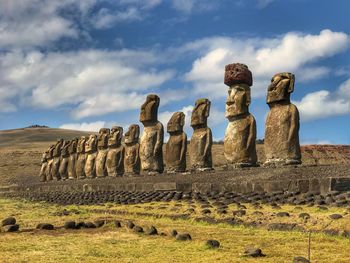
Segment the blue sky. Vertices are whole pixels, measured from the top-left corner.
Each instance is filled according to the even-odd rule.
[[[227,123],[224,114],[227,86],[223,85],[224,66],[229,63],[239,62],[247,64],[253,73],[252,100],[250,110],[257,120],[258,138],[263,138],[265,117],[268,110],[265,100],[266,91],[271,78],[277,72],[290,71],[296,74],[296,83],[292,101],[298,106],[301,116],[300,141],[305,144],[320,143],[350,144],[350,33],[348,13],[350,2],[346,0],[329,1],[321,0],[228,0],[217,1],[197,0],[92,0],[78,1],[70,0],[0,0],[0,129],[13,129],[35,124],[74,129],[93,130],[118,124],[126,128],[129,124],[138,123],[139,108],[148,93],[160,94],[159,118],[165,125],[173,111],[183,111],[186,115],[186,130],[190,136],[192,131],[189,125],[190,113],[196,99],[205,97],[213,101],[209,123],[215,139],[222,139]]]

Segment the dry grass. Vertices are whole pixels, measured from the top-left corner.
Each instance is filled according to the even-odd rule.
[[[99,206],[68,206],[64,208],[70,211],[79,211],[79,215],[73,213],[68,216],[58,216],[57,212],[63,211],[63,207],[42,203],[38,203],[0,199],[0,219],[13,214],[22,228],[34,228],[38,222],[48,222],[61,227],[66,220],[87,221],[93,221],[97,219],[117,219],[126,220],[130,219],[143,227],[153,225],[157,227],[159,232],[169,233],[172,229],[176,229],[180,232],[189,232],[192,236],[193,240],[189,242],[180,242],[169,236],[149,236],[142,234],[136,234],[126,228],[116,229],[111,222],[100,229],[40,231],[34,230],[18,233],[0,233],[0,262],[258,262],[291,262],[294,256],[299,255],[307,256],[307,233],[299,232],[270,232],[262,228],[248,228],[223,224],[213,225],[194,221],[193,218],[186,220],[172,220],[166,216],[176,203],[170,203],[167,209],[158,209],[166,205],[158,203],[139,205],[117,206],[110,204]],[[312,262],[350,262],[350,256],[348,252],[350,240],[342,237],[333,237],[318,233],[312,235]],[[267,256],[263,258],[255,259],[242,257],[241,254],[247,246],[260,247]],[[89,212],[91,209],[128,211],[130,213],[123,215],[113,215]],[[221,249],[210,249],[204,244],[207,239],[216,239],[220,241]],[[153,212],[157,215],[163,215],[163,217],[141,216],[134,213],[149,211],[150,206],[154,207]],[[328,212],[320,212],[313,208],[302,208],[320,218],[326,217]],[[270,213],[270,208],[263,206],[262,213]],[[349,224],[349,219],[343,218],[344,224]],[[344,212],[334,208],[334,212]],[[288,220],[293,221],[294,217]]]

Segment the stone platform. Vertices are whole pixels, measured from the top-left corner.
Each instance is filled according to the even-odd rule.
[[[350,165],[326,165],[322,166],[303,166],[271,168],[261,167],[226,170],[217,170],[209,172],[186,174],[163,174],[155,176],[121,177],[112,177],[77,180],[55,181],[41,183],[37,181],[27,185],[17,185],[0,189],[0,193],[11,192],[80,192],[103,191],[129,191],[133,192],[168,191],[197,192],[206,193],[216,191],[220,192],[227,191],[238,193],[287,191],[304,193],[309,192],[318,192],[323,194],[335,191],[350,191]]]

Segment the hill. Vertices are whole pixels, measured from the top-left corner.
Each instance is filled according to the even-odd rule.
[[[70,139],[84,135],[89,135],[89,132],[51,128],[28,128],[0,131],[0,185],[14,184],[33,180],[37,181],[40,168],[40,161],[43,150],[44,151],[59,138]],[[303,164],[310,165],[329,165],[350,164],[350,146],[346,145],[306,145],[302,147]],[[217,144],[213,144],[213,159],[214,167],[218,168],[225,164],[225,159],[223,153],[223,145]],[[265,158],[264,154],[263,145],[259,144],[257,148],[259,162],[264,162]]]

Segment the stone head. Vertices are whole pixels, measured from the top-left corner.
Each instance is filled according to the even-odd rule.
[[[140,117],[140,122],[144,123],[151,122],[156,122],[158,118],[158,109],[160,101],[160,98],[155,94],[149,94],[146,99],[146,101],[142,104],[141,108]]]
[[[279,73],[273,76],[271,80],[271,83],[268,88],[267,97],[266,102],[267,100],[267,104],[281,103],[284,102],[290,102],[290,95],[294,90],[295,77],[293,73],[282,72],[284,73]]]
[[[80,153],[85,153],[85,146],[87,139],[87,137],[85,136],[81,136],[78,141],[77,146],[77,152]]]
[[[249,113],[250,97],[250,87],[248,86],[237,85],[229,88],[226,102],[226,106],[225,117],[228,118],[235,117]]]
[[[210,107],[211,103],[208,99],[202,98],[204,99],[198,99],[195,104],[195,106],[192,112],[191,119],[191,126],[194,128],[202,127],[206,127],[207,125],[207,119],[209,115],[210,111]]]
[[[49,159],[53,158],[53,153],[55,149],[56,145],[54,144],[50,146],[48,150],[48,159]]]
[[[110,129],[106,128],[102,128],[99,130],[98,139],[98,147],[101,148],[106,148],[108,144],[108,137],[110,133]]]
[[[135,124],[133,124],[129,126],[128,130],[125,134],[125,141],[124,139],[125,144],[128,144],[137,143],[139,139],[140,129],[139,125]]]
[[[123,128],[119,126],[113,126],[111,130],[111,133],[108,137],[108,145],[109,147],[114,146],[120,146],[122,141],[123,133]]]
[[[69,146],[69,150],[68,148],[70,154],[72,154],[76,153],[77,150],[78,138],[76,138],[72,140]]]
[[[92,136],[91,134],[85,144],[85,152],[90,153],[95,152],[97,149],[97,136],[92,134]]]
[[[239,63],[235,63],[233,64],[229,64],[225,66],[225,70],[224,83],[228,86],[230,87],[234,85],[240,84],[244,84],[250,86],[252,86],[253,81],[252,78],[252,74],[247,65]]]
[[[185,114],[182,112],[175,112],[172,116],[167,124],[167,132],[171,134],[172,133],[182,132],[183,131],[183,127],[185,123]]]
[[[71,141],[67,140],[68,141],[64,141],[62,145],[61,155],[63,156],[68,155],[69,151],[70,150],[68,150],[71,143]]]
[[[49,159],[49,151],[48,150],[43,153],[41,161],[42,163],[47,162],[47,159]]]

